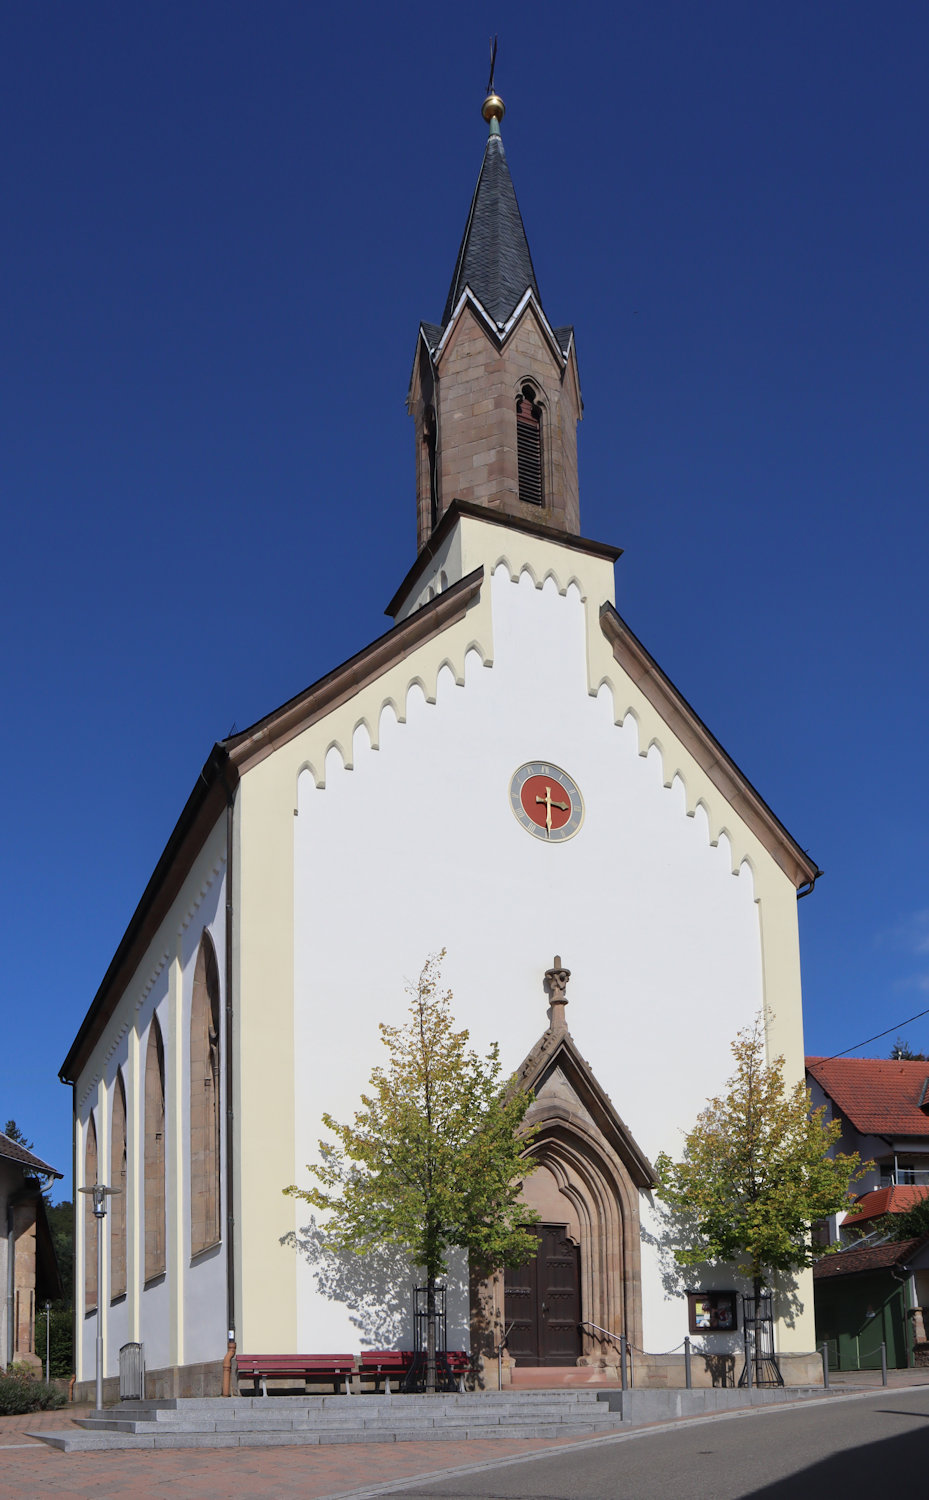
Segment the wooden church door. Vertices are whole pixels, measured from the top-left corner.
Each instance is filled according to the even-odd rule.
[[[568,1237],[565,1225],[542,1224],[534,1227],[539,1242],[536,1255],[520,1267],[505,1271],[505,1326],[509,1329],[507,1348],[519,1363],[527,1365],[574,1365],[582,1351],[580,1328],[580,1249]]]

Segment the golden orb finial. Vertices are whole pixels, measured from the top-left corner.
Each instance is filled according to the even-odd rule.
[[[497,93],[491,92],[486,97],[482,106],[482,116],[488,124],[493,120],[502,121],[505,113],[505,106],[503,100]]]

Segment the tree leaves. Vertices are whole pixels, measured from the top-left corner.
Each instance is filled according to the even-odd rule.
[[[441,952],[427,961],[416,985],[410,987],[409,1021],[403,1026],[379,1026],[388,1061],[375,1069],[351,1123],[340,1123],[327,1113],[322,1120],[336,1142],[320,1141],[320,1160],[308,1168],[317,1183],[306,1190],[293,1185],[284,1191],[326,1212],[325,1234],[333,1250],[364,1254],[386,1242],[399,1246],[424,1270],[429,1281],[446,1274],[448,1249],[461,1245],[485,1269],[519,1264],[535,1253],[536,1243],[526,1226],[538,1218],[519,1199],[521,1182],[533,1165],[521,1157],[532,1136],[517,1137],[532,1096],[502,1079],[497,1045],[483,1059],[470,1048],[468,1030],[454,1030],[450,993],[440,987]]]
[[[759,1015],[752,1027],[742,1030],[731,1046],[736,1065],[725,1094],[709,1101],[686,1138],[682,1159],[676,1163],[664,1152],[656,1162],[659,1195],[677,1212],[682,1241],[673,1250],[679,1265],[692,1265],[708,1260],[735,1261],[758,1282],[773,1270],[789,1271],[813,1263],[816,1252],[810,1241],[810,1224],[848,1206],[851,1184],[866,1173],[858,1155],[829,1154],[841,1131],[841,1122],[826,1123],[824,1107],[812,1112],[810,1094],[802,1082],[789,1090],[785,1084],[783,1056],[766,1065],[762,1019]]]

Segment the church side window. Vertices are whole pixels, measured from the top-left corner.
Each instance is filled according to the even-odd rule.
[[[190,1041],[190,1136],[191,1254],[195,1255],[220,1241],[220,1084],[219,1061],[220,1009],[218,966],[214,947],[207,933],[203,934],[197,958],[192,995]]]
[[[145,1280],[151,1279],[165,1272],[165,1096],[163,1039],[157,1017],[153,1016],[149,1032],[145,1071],[145,1128],[144,1184],[145,1258]]]
[[[423,440],[426,452],[429,479],[430,511],[431,527],[435,527],[438,521],[439,515],[437,473],[437,422],[435,409],[431,406],[425,408],[423,420]]]
[[[127,1118],[125,1089],[121,1070],[118,1069],[114,1083],[109,1184],[119,1191],[108,1201],[108,1216],[110,1236],[110,1297],[115,1298],[125,1295],[127,1288],[127,1251],[126,1228],[127,1202]]]
[[[89,1311],[97,1306],[97,1271],[96,1220],[93,1211],[93,1194],[82,1194],[84,1205],[84,1292],[85,1310]],[[84,1172],[84,1187],[91,1187],[98,1182],[98,1161],[96,1128],[94,1116],[91,1112],[88,1122],[85,1141]]]
[[[542,409],[538,402],[537,394],[533,386],[527,382],[523,386],[517,402],[517,437],[518,491],[520,502],[541,506],[543,499],[542,430]]]

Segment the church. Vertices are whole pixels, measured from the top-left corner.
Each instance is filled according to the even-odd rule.
[[[407,404],[414,426],[418,552],[388,605],[388,631],[252,726],[213,746],[64,1062],[60,1077],[72,1086],[76,1190],[100,1182],[117,1189],[103,1221],[102,1284],[97,1283],[96,1222],[86,1193],[76,1228],[77,1381],[92,1381],[98,1318],[111,1379],[124,1343],[142,1343],[150,1395],[218,1393],[228,1337],[244,1352],[283,1353],[411,1347],[410,1272],[388,1253],[346,1267],[327,1255],[320,1228],[283,1188],[308,1185],[324,1113],[348,1120],[382,1054],[377,1023],[403,1024],[410,985],[431,953],[444,948],[443,979],[478,1052],[497,1041],[505,1068],[532,1090],[533,1170],[522,1192],[540,1219],[538,1263],[478,1284],[462,1262],[448,1285],[448,1346],[470,1349],[478,1379],[505,1332],[514,1369],[597,1365],[626,1337],[646,1374],[689,1333],[704,1354],[734,1357],[742,1346],[736,1293],[747,1290],[735,1267],[676,1268],[651,1166],[661,1150],[679,1155],[682,1135],[731,1072],[730,1041],[763,1012],[769,1058],[783,1053],[789,1085],[805,1076],[797,907],[820,873],[617,610],[613,571],[621,550],[582,535],[576,450],[582,402],[574,329],[548,321],[501,138],[504,103],[492,93],[483,104],[487,141],[441,320],[419,324]],[[807,1272],[775,1290],[774,1342],[788,1383],[815,1374],[811,1281]]]

